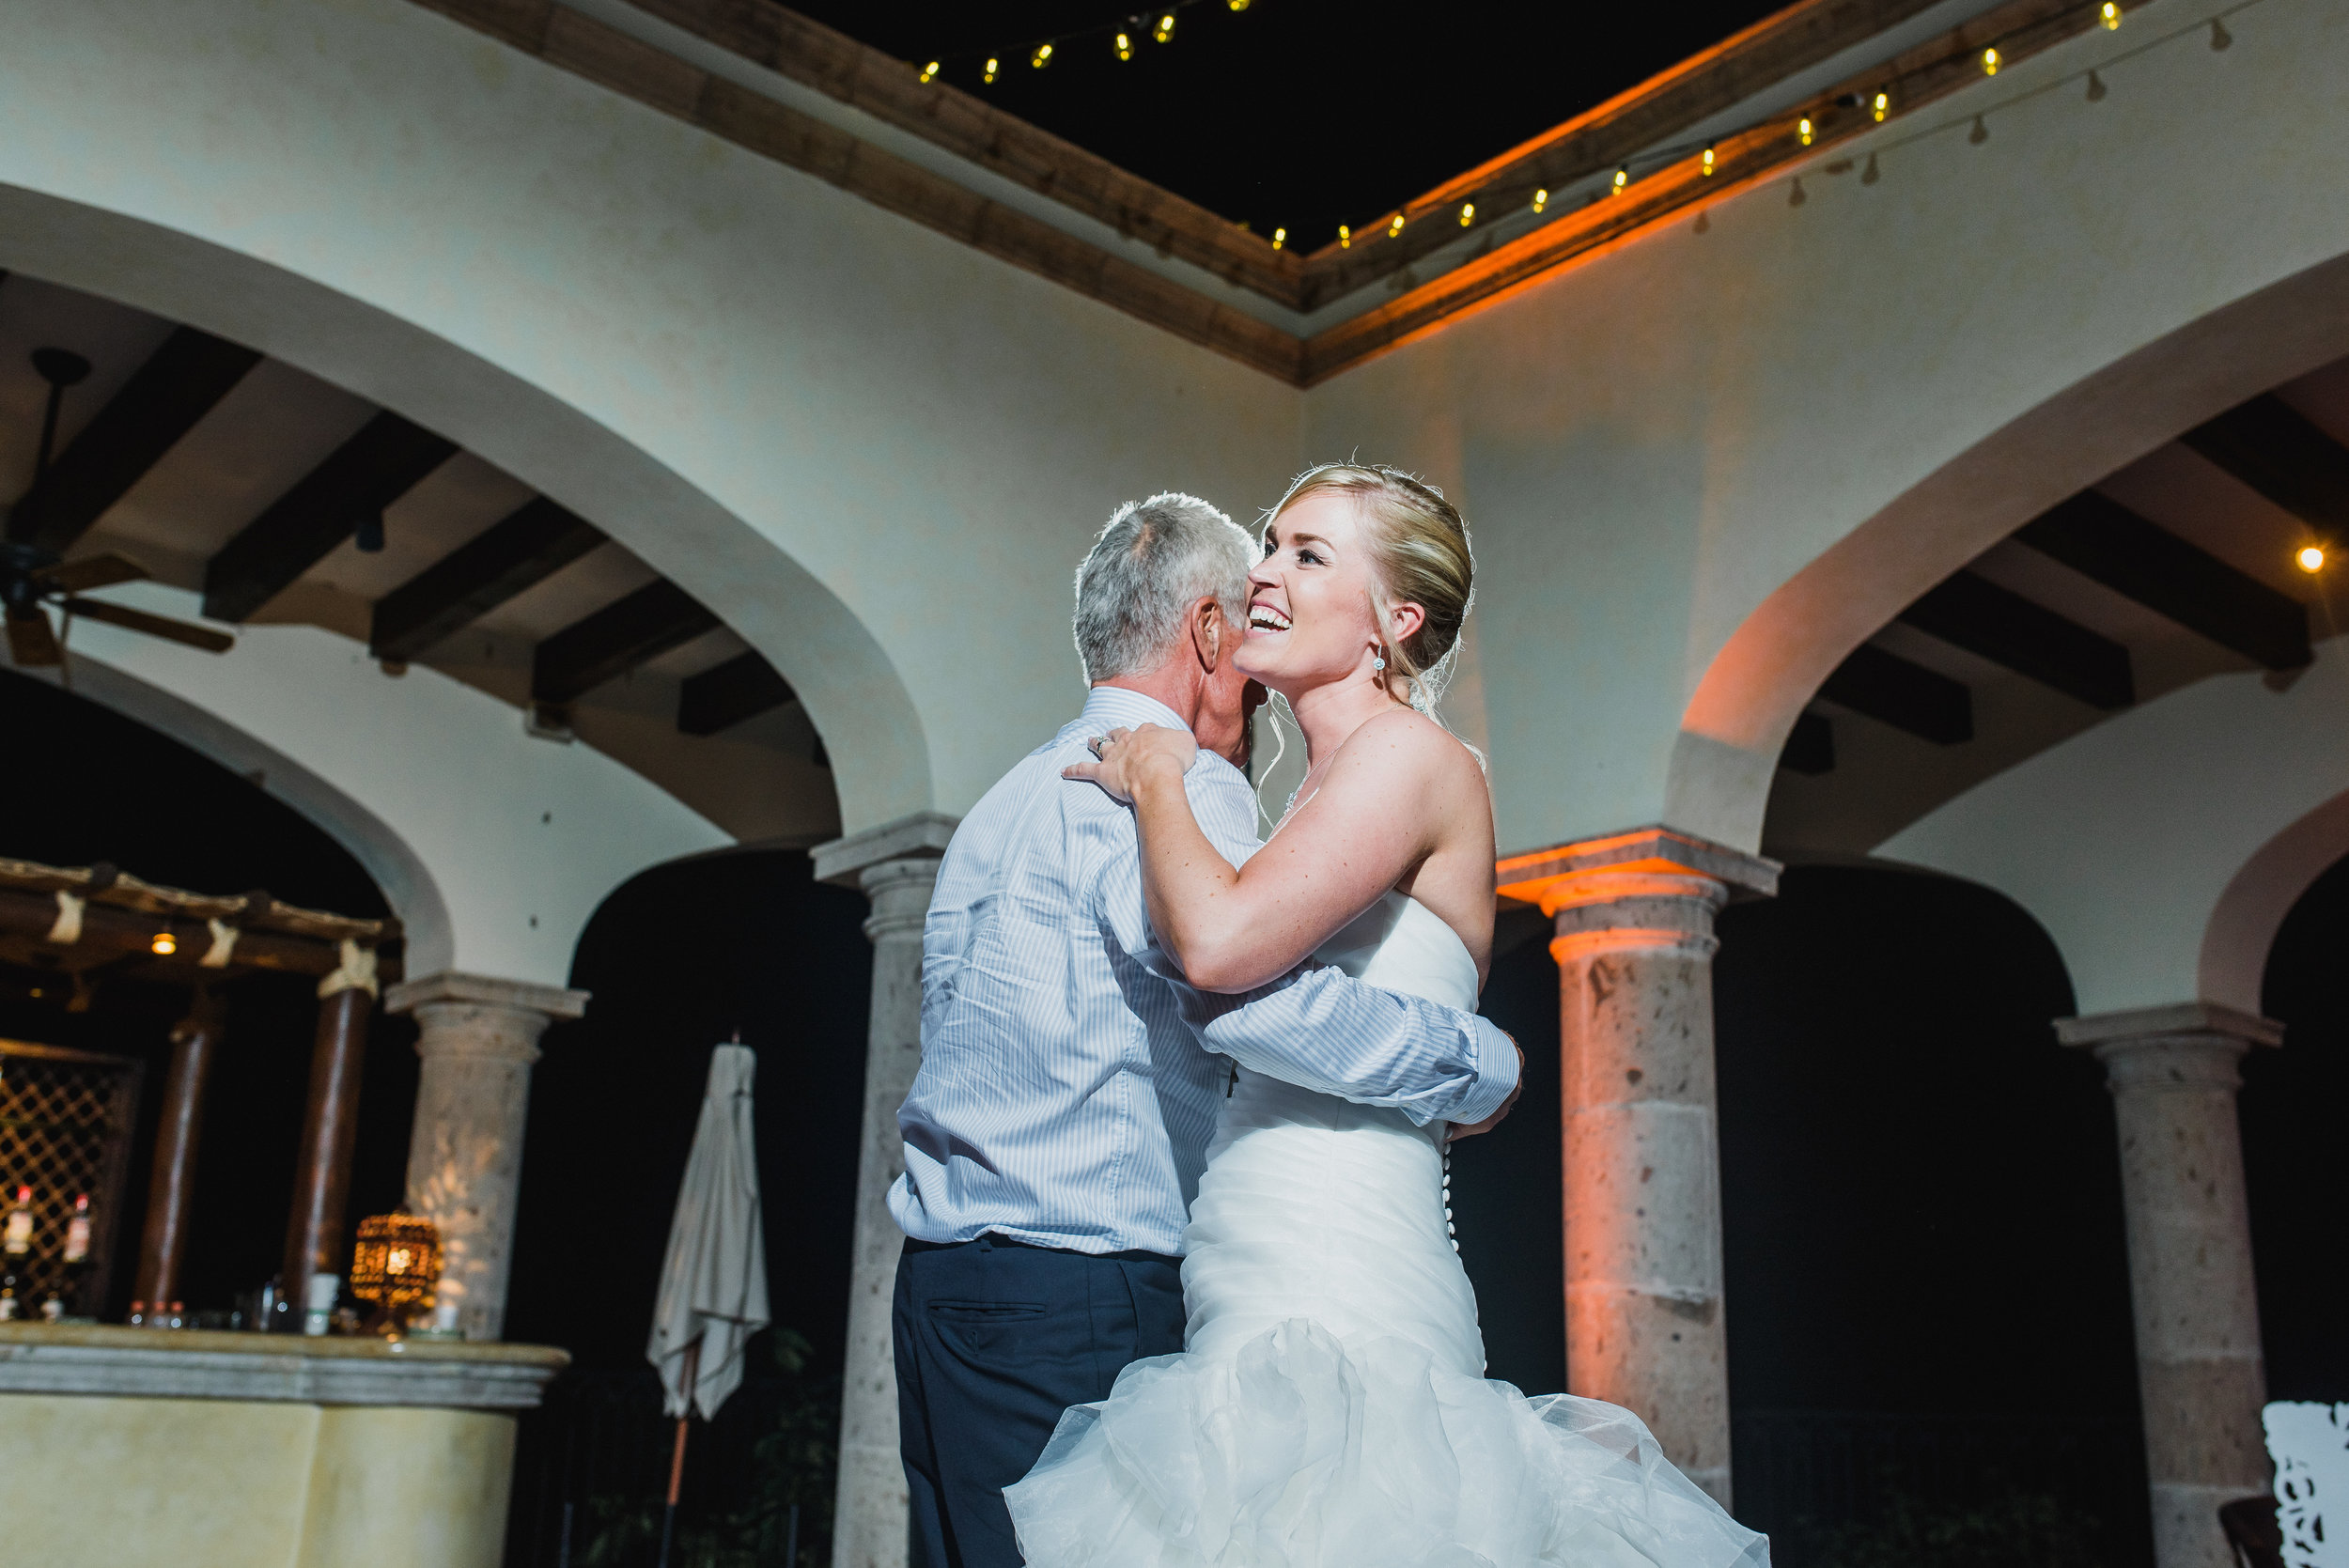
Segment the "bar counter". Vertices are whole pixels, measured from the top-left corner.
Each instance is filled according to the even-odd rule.
[[[462,1568],[497,1568],[502,1557],[518,1411],[534,1406],[569,1356],[553,1347],[427,1340],[318,1337],[9,1322],[0,1327],[0,1558],[43,1568],[117,1568],[125,1561],[168,1562],[178,1568],[348,1568],[397,1562]]]

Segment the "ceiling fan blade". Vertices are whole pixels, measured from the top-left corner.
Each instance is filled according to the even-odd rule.
[[[148,578],[151,574],[137,562],[114,551],[36,569],[30,575],[45,587],[75,593]]]
[[[72,598],[61,601],[64,609],[72,615],[169,640],[204,651],[221,653],[234,646],[235,637],[202,627],[94,599]]]
[[[62,662],[62,651],[46,614],[39,608],[10,606],[7,613],[7,632],[11,657],[16,666],[23,668],[57,666]]]

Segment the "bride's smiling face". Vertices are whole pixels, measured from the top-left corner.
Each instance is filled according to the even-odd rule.
[[[1356,500],[1343,493],[1311,493],[1283,511],[1268,529],[1267,553],[1252,573],[1248,628],[1235,661],[1239,670],[1268,688],[1293,697],[1299,691],[1354,678],[1370,678],[1381,641],[1375,598],[1379,586]],[[1390,635],[1407,638],[1421,619],[1419,606],[1406,603],[1390,609]]]

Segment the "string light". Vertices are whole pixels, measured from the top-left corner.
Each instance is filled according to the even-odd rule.
[[[1890,101],[1888,92],[1880,91],[1874,96],[1872,106],[1873,116],[1875,122],[1882,123],[1888,116]]]
[[[2108,89],[2096,70],[2092,69],[2089,73],[2085,97],[2087,102],[2100,102],[2108,94]]]
[[[919,81],[924,84],[927,84],[936,78],[941,68],[941,62],[933,59],[924,67],[919,76]]]
[[[1388,237],[1392,239],[1399,237],[1405,226],[1406,219],[1404,213],[1398,212],[1393,217],[1388,229]]]
[[[1272,248],[1277,251],[1282,250],[1285,244],[1286,231],[1284,226],[1276,226],[1272,241]]]
[[[1115,36],[1115,49],[1120,61],[1128,61],[1132,58],[1133,47],[1129,34],[1121,30]]]
[[[1459,217],[1459,225],[1464,228],[1471,225],[1474,220],[1475,207],[1472,202],[1463,203]]]
[[[997,57],[990,56],[987,61],[984,72],[984,81],[988,84],[992,84],[996,79],[999,69],[999,61]]]
[[[1544,211],[1550,194],[1547,188],[1541,188],[1536,191],[1532,199],[1532,210],[1537,214]]]
[[[1350,242],[1351,231],[1349,225],[1340,225],[1338,230],[1339,242],[1342,249],[1350,249]]]
[[[2295,553],[2295,561],[2302,571],[2312,574],[2319,572],[2326,563],[2326,551],[2320,547],[2312,544],[2304,547]]]
[[[1876,153],[1871,150],[1862,172],[1861,180],[1862,185],[1872,185],[1877,182],[1880,177]]]
[[[1235,13],[1243,12],[1249,8],[1252,0],[1227,0],[1229,10]]]
[[[1985,121],[1980,114],[1974,117],[1972,127],[1968,137],[1969,144],[1978,145],[1985,143],[1989,136]]]
[[[1807,147],[1812,144],[1815,132],[1813,123],[1810,116],[1806,116],[1799,119],[1797,129],[1800,145]]]
[[[152,953],[158,955],[168,956],[177,952],[177,943],[173,935],[167,931],[156,933],[152,938],[149,946]]]
[[[2117,0],[2105,0],[2100,10],[2100,18],[2107,30],[2117,30],[2121,23],[2122,14]]]
[[[1154,37],[1157,41],[1162,44],[1169,42],[1173,36],[1175,24],[1175,13],[1170,10],[1162,12],[1154,30]]]
[[[1041,70],[1049,64],[1055,49],[1051,42],[1045,42],[1036,48],[1031,57],[1032,68]]]
[[[1702,157],[1702,174],[1708,178],[1714,174],[1716,165],[1716,152],[1713,145],[1709,144],[1704,147]]]
[[[1999,50],[1995,46],[1984,49],[1981,57],[1983,71],[1986,76],[1996,76],[2002,61]]]
[[[1630,178],[1627,164],[1620,166],[1612,179],[1610,194],[1621,194],[1626,187]]]
[[[2224,27],[2221,18],[2214,17],[2210,21],[2211,34],[2209,46],[2213,52],[2223,51],[2230,47],[2232,41],[2232,34]]]

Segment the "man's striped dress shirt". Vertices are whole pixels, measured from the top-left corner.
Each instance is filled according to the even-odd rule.
[[[1191,992],[1155,944],[1146,921],[1133,815],[1093,784],[1062,780],[1060,768],[1085,756],[1087,737],[1143,722],[1184,727],[1165,706],[1128,689],[1094,687],[1081,717],[1015,767],[961,822],[943,859],[925,930],[921,1069],[899,1115],[907,1169],[888,1194],[892,1212],[910,1237],[944,1244],[988,1234],[1095,1254],[1131,1250],[1177,1254],[1231,1059],[1250,1069],[1361,1103],[1400,1108],[1416,1123],[1480,1121],[1499,1109],[1516,1084],[1519,1058],[1507,1037],[1484,1019],[1312,966],[1244,998]],[[1251,786],[1237,769],[1204,750],[1186,779],[1191,807],[1209,841],[1237,864],[1258,847]]]

